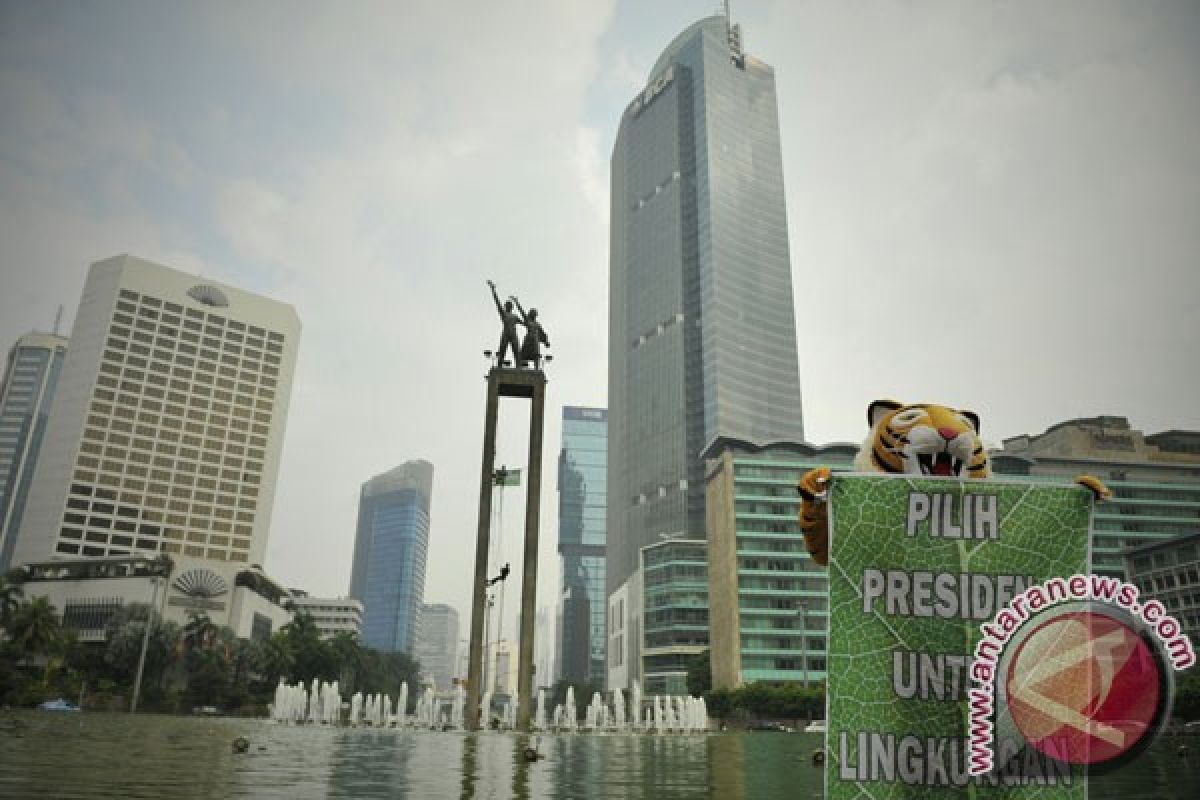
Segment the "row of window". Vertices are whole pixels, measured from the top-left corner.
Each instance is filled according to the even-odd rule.
[[[826,637],[797,636],[771,637],[741,634],[741,647],[745,649],[768,650],[801,650],[803,641],[809,651],[824,651],[826,647]]]
[[[248,562],[248,554],[244,552],[230,552],[220,549],[208,548],[198,545],[183,545],[173,542],[163,542],[160,547],[143,547],[139,544],[139,550],[155,550],[170,554],[180,554],[191,557],[215,560],[227,560],[233,562]],[[77,544],[73,542],[60,540],[56,545],[56,553],[64,555],[103,556],[130,555],[130,549],[122,547],[108,547],[98,544]]]
[[[283,342],[282,334],[238,321],[226,318],[214,313],[206,313],[197,309],[184,307],[176,303],[165,301],[151,295],[143,295],[128,289],[121,289],[117,306],[119,310],[132,311],[131,304],[140,302],[148,318],[158,318],[154,315],[159,308],[167,317],[184,318],[198,322],[203,322],[216,329],[227,328],[230,334],[246,332],[250,336],[261,338],[265,337],[274,342]]]
[[[802,672],[805,670],[804,663],[798,655],[795,657],[778,658],[746,656],[742,658],[742,671],[763,670],[788,671]],[[807,671],[811,673],[823,673],[826,669],[826,659],[822,657],[809,657],[807,661]]]

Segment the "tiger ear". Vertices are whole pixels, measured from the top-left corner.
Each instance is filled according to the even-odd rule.
[[[869,405],[867,415],[869,427],[873,428],[888,414],[903,407],[903,404],[893,400],[885,399],[881,399],[873,402]]]
[[[976,434],[979,434],[980,430],[980,421],[979,417],[975,412],[968,410],[960,410],[959,413],[963,415],[972,425]]]

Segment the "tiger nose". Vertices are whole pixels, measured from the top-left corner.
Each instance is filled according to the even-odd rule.
[[[950,441],[956,438],[959,432],[956,429],[948,427],[938,427],[938,432],[944,440]]]

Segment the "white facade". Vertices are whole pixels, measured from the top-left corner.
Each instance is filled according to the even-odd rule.
[[[516,644],[506,639],[497,641],[491,642],[492,661],[489,679],[495,693],[512,696],[517,689],[518,654]]]
[[[93,264],[88,274],[13,559],[14,564],[66,557],[164,553],[209,563],[262,564],[265,553],[300,327],[292,306],[124,254]]]
[[[639,568],[608,597],[607,689],[611,691],[618,688],[627,691],[631,689],[634,681],[641,682],[643,570]]]
[[[106,617],[124,605],[152,603],[165,619],[184,627],[195,613],[205,613],[216,625],[231,628],[239,638],[265,639],[291,621],[292,614],[285,606],[291,594],[254,567],[176,557],[164,591],[163,580],[154,576],[154,562],[146,557],[134,556],[42,561],[26,565],[22,588],[28,598],[43,597],[54,606],[65,626],[77,631],[81,641],[100,641],[104,639]]]
[[[438,690],[447,691],[453,688],[455,678],[464,677],[456,672],[458,658],[459,614],[453,607],[443,604],[426,604],[422,607],[420,632],[416,638],[415,656],[420,664],[423,682],[434,685]]]
[[[312,617],[323,638],[329,639],[340,633],[351,633],[357,636],[361,633],[363,606],[361,602],[352,598],[323,598],[299,594],[294,591],[291,603],[296,614],[305,613]]]

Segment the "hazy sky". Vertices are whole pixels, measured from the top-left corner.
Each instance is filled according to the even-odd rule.
[[[478,487],[486,367],[481,350],[495,346],[498,329],[484,279],[540,308],[556,359],[550,371],[539,601],[554,602],[559,406],[606,404],[608,159],[619,116],[670,39],[718,3],[533,0],[501,3],[432,1],[373,3],[0,2],[0,344],[32,328],[48,329],[61,302],[68,331],[88,263],[125,251],[292,302],[304,324],[266,568],[287,583],[327,595],[347,592],[359,485],[410,457],[435,463],[427,600],[467,609]],[[813,442],[862,439],[866,403],[879,396],[961,405],[978,411],[989,443],[1080,415],[1121,414],[1146,431],[1200,427],[1200,4],[1193,2],[740,2],[732,4],[748,52],[776,67],[807,436]],[[524,407],[503,416],[500,462],[521,464]],[[508,548],[515,563],[523,496],[513,490],[505,504]]]

